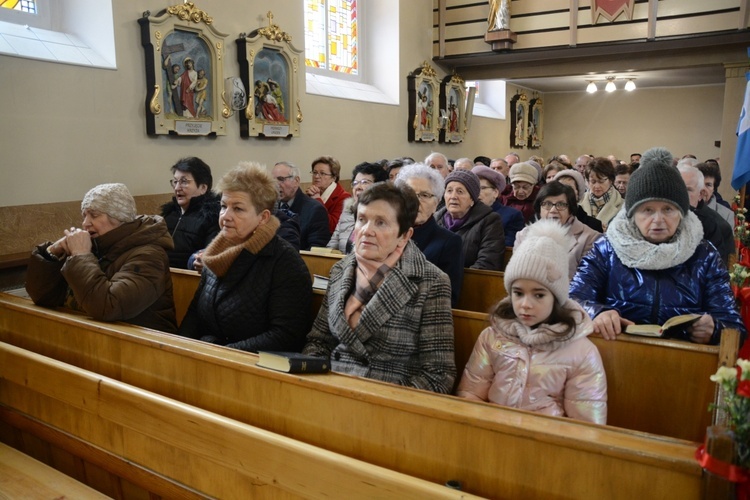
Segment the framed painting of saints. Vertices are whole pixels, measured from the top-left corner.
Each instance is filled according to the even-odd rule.
[[[466,131],[466,90],[464,80],[459,76],[456,74],[443,78],[440,97],[440,110],[441,114],[440,131],[440,142],[447,143],[458,143],[463,141]]]
[[[252,31],[249,35],[242,33],[236,42],[238,49],[237,55],[240,68],[240,77],[248,91],[249,102],[244,112],[238,113],[241,137],[296,137],[300,135],[300,124],[303,119],[299,98],[300,58],[302,51],[293,46],[291,36],[273,23],[273,14],[268,11],[269,26]]]
[[[426,60],[422,65],[407,76],[409,103],[408,141],[416,141],[429,142],[438,140],[440,115],[439,116],[440,94],[440,82],[437,78],[435,71]]]
[[[541,97],[535,97],[529,101],[528,141],[528,148],[535,149],[541,148],[543,139],[544,114],[543,109],[543,101]]]
[[[147,88],[145,107],[147,135],[197,135],[210,136],[226,134],[227,119],[231,114],[230,108],[222,98],[224,49],[226,35],[216,29],[210,16],[204,11],[197,8],[192,1],[166,8],[153,17],[147,10],[138,21],[141,28],[141,41],[145,51]]]
[[[510,102],[511,120],[510,143],[510,148],[522,148],[527,147],[528,141],[528,114],[529,110],[528,101],[526,94],[522,93],[515,95]]]

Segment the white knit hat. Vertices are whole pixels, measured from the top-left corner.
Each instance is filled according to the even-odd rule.
[[[512,256],[505,270],[504,281],[505,287],[510,295],[513,282],[519,279],[529,279],[540,283],[550,290],[560,304],[564,304],[568,299],[569,280],[568,275],[568,254],[573,245],[573,239],[567,235],[567,230],[557,222],[553,220],[542,219],[528,226],[523,240],[513,251]]]
[[[88,191],[82,200],[81,207],[82,212],[88,209],[94,210],[108,215],[114,219],[125,223],[132,222],[136,217],[136,208],[134,199],[125,185],[120,183],[110,183],[99,185]]]

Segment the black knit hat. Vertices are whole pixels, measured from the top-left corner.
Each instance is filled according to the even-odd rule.
[[[446,189],[450,182],[458,182],[464,185],[474,202],[478,201],[480,190],[480,181],[476,174],[470,171],[464,170],[455,170],[446,177],[445,182]]]
[[[632,217],[635,210],[640,204],[650,201],[664,201],[674,204],[681,212],[683,216],[688,212],[690,207],[687,189],[680,173],[673,165],[673,155],[664,148],[656,147],[645,151],[642,156],[640,166],[632,175],[629,181],[625,198],[626,217]]]

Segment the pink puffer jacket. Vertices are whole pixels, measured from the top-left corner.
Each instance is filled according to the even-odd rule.
[[[505,320],[493,316],[493,326],[486,328],[480,335],[465,369],[456,395],[469,399],[487,401],[501,405],[557,416],[563,416],[602,424],[606,424],[607,400],[607,388],[606,377],[600,355],[592,342],[586,338],[592,331],[592,324],[589,317],[576,302],[569,300],[563,306],[574,314],[578,326],[572,335],[559,336],[564,325],[542,325],[532,330],[515,320]]]

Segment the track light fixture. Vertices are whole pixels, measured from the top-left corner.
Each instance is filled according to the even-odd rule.
[[[598,89],[596,85],[593,81],[589,81],[588,85],[586,89],[586,92],[590,93],[594,93],[597,92]]]
[[[629,79],[626,83],[624,89],[629,92],[630,92],[636,89],[636,87],[635,83],[633,79]]]
[[[614,82],[615,78],[613,77],[608,77],[607,79],[607,83],[605,87],[605,91],[610,93],[615,91],[616,87]]]
[[[609,93],[617,91],[616,80],[627,80],[623,89],[629,92],[636,89],[635,78],[630,78],[626,76],[619,77],[617,76],[606,76],[605,78],[597,80],[595,79],[591,79],[587,80],[586,93],[595,93],[599,88],[597,83],[605,83],[604,90]]]

